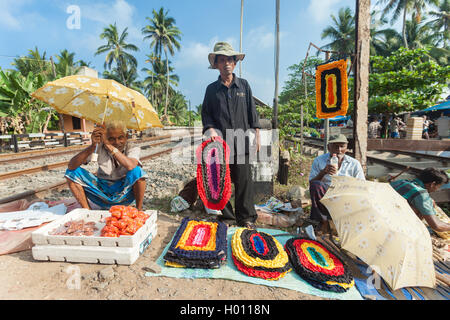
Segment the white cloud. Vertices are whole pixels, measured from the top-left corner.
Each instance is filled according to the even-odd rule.
[[[40,21],[41,24],[44,18],[37,13],[25,12],[24,8],[32,2],[29,0],[0,0],[0,26],[13,30],[22,30],[24,26],[28,27],[34,25],[36,21]]]
[[[81,7],[81,13],[82,19],[87,19],[95,22],[99,22],[105,25],[113,24],[116,23],[120,33],[127,27],[131,42],[138,40],[142,40],[143,37],[140,28],[134,25],[134,16],[136,12],[136,8],[124,0],[115,0],[114,4],[112,5],[108,3],[99,3],[97,2]]]
[[[208,55],[211,49],[210,46],[203,43],[197,42],[190,42],[185,45],[180,52],[175,63],[175,68],[179,68],[194,67],[192,66],[207,68],[209,64],[207,58]]]
[[[329,21],[330,15],[337,11],[338,8],[347,5],[342,3],[342,0],[311,0],[309,5],[307,9],[308,14],[317,22]]]
[[[249,47],[258,47],[262,49],[266,49],[273,48],[274,46],[274,42],[275,38],[274,36],[274,32],[268,32],[264,26],[263,26],[256,28],[249,31],[249,32],[246,36],[247,42]]]
[[[234,38],[220,39],[216,36],[211,38],[208,43],[196,42],[189,42],[183,45],[182,49],[174,62],[175,68],[193,68],[197,69],[200,68],[207,69],[209,66],[208,58],[208,54],[213,51],[214,46],[216,42],[220,41],[224,41],[230,43],[237,52],[239,48],[236,48],[236,41]]]

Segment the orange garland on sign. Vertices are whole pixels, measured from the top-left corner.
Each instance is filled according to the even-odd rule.
[[[339,60],[327,64],[319,65],[316,70],[316,78],[315,82],[316,90],[316,117],[320,119],[331,118],[340,115],[345,116],[348,108],[348,92],[347,67],[347,60]]]

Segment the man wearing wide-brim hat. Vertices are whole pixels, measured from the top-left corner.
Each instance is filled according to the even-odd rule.
[[[327,232],[329,231],[329,226],[328,221],[330,218],[328,211],[319,201],[325,194],[331,183],[331,175],[348,176],[354,177],[360,179],[365,180],[364,172],[359,161],[345,154],[348,146],[348,141],[344,134],[331,135],[327,147],[329,152],[319,156],[314,159],[309,176],[311,204],[311,219],[320,222],[321,230]],[[330,163],[332,156],[336,155],[338,159],[338,164],[336,167]]]
[[[250,86],[246,80],[236,76],[233,72],[237,62],[244,59],[245,54],[235,51],[229,43],[223,42],[217,42],[212,53],[208,57],[211,69],[217,69],[220,74],[217,80],[207,87],[202,107],[202,115],[203,133],[207,136],[220,136],[229,144],[231,151],[229,168],[230,167],[231,180],[235,186],[235,215],[232,206],[229,201],[222,212],[222,219],[235,219],[238,225],[253,228],[257,217],[253,201],[253,184],[249,156],[260,149],[259,130],[260,126],[255,104]],[[251,142],[248,132],[254,132],[255,140]]]

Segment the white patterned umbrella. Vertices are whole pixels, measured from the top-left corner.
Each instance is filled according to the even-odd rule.
[[[354,254],[374,269],[393,290],[405,287],[421,286],[426,287],[434,287],[436,282],[432,253],[432,244],[429,232],[411,208],[406,200],[387,183],[372,182],[344,176],[332,176],[331,186],[321,200],[330,213],[340,238],[342,248]]]

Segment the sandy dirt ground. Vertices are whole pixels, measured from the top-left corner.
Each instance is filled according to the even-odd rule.
[[[296,291],[228,280],[208,279],[178,279],[166,277],[146,277],[145,272],[152,272],[152,266],[165,247],[171,240],[183,216],[177,216],[161,213],[158,217],[158,234],[147,249],[132,266],[34,261],[31,250],[0,256],[0,299],[5,300],[13,299],[42,300],[202,300],[324,300],[322,298],[304,294]]]

